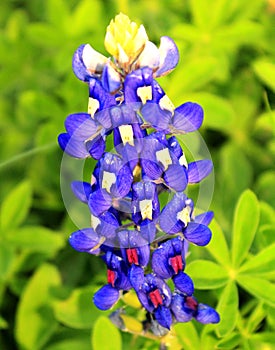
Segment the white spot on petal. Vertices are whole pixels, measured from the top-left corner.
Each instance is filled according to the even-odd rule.
[[[110,189],[113,183],[114,184],[116,181],[116,175],[113,173],[105,171],[103,171],[102,186],[102,188],[106,189],[106,191],[110,193]]]
[[[93,215],[91,215],[91,226],[95,231],[96,229],[100,223],[100,219]]]
[[[189,207],[185,207],[184,209],[177,213],[177,220],[179,220],[183,222],[185,226],[185,228],[190,221],[190,209]]]
[[[142,217],[142,220],[145,220],[147,218],[151,220],[152,220],[152,200],[147,199],[143,199],[145,200],[140,201],[139,205]]]
[[[172,164],[172,161],[168,148],[165,148],[156,152],[156,159],[160,162],[161,162],[164,167],[165,171],[167,169],[170,164]]]
[[[173,115],[175,107],[174,106],[172,102],[167,95],[164,95],[159,101],[159,106],[163,109],[165,109],[169,111],[170,111]]]
[[[122,139],[123,144],[129,143],[130,145],[134,146],[134,143],[133,130],[131,125],[121,125],[123,126],[119,126],[119,129],[120,135]]]
[[[88,108],[88,112],[91,116],[93,118],[95,113],[100,106],[99,101],[96,99],[89,97]]]
[[[152,87],[150,86],[145,86],[137,88],[137,96],[140,97],[141,100],[143,104],[145,104],[147,100],[152,100]]]
[[[188,164],[184,153],[179,159],[179,164],[182,166],[186,166],[184,167],[188,168]]]

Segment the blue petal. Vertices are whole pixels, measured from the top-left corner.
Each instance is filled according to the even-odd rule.
[[[158,70],[154,73],[156,77],[162,76],[167,74],[176,67],[177,64],[179,59],[179,53],[177,47],[175,43],[171,38],[167,36],[162,36],[164,37],[161,37],[159,50],[160,54],[160,61],[161,63]]]
[[[115,185],[113,189],[111,186],[111,191],[113,195],[113,196],[122,198],[122,197],[126,196],[129,192],[130,191],[133,180],[133,176],[129,167],[126,163],[119,171],[117,175],[116,186]]]
[[[100,135],[98,136],[92,140],[88,140],[85,144],[86,148],[89,153],[94,159],[99,160],[102,156],[105,150],[105,142],[104,138]]]
[[[152,70],[151,68],[145,67],[144,68],[136,70],[126,76],[124,84],[124,92],[125,102],[128,103],[137,102],[141,102],[141,100],[137,93],[137,89],[140,87],[151,86],[153,81]]]
[[[188,183],[197,183],[199,182],[207,176],[209,175],[212,170],[213,166],[212,162],[209,160],[202,160],[194,162],[188,164]]]
[[[169,253],[165,251],[168,249],[172,250],[171,251],[170,253],[172,256],[173,252],[173,251],[172,247],[166,245],[164,246],[160,245],[162,246],[159,247],[153,252],[151,264],[152,264],[152,268],[155,274],[161,278],[166,279],[170,278],[173,274],[173,270],[171,268],[168,263],[168,257]]]
[[[87,81],[91,76],[87,70],[83,62],[82,57],[83,50],[86,45],[87,44],[82,44],[75,52],[73,56],[72,65],[74,73],[78,79],[82,80],[83,81]]]
[[[145,240],[149,243],[153,242],[155,238],[156,232],[156,224],[153,220],[153,222],[145,223],[146,224],[141,223],[140,228],[140,233]]]
[[[100,111],[104,110],[116,105],[116,103],[115,96],[107,92],[104,88],[99,80],[94,79],[90,79],[89,82],[89,97],[93,98],[99,102],[99,112],[95,113],[94,117],[95,117],[96,120],[96,114],[101,113]]]
[[[71,136],[72,134],[74,138],[79,138],[80,140],[84,140],[94,135],[97,129],[97,125],[95,121],[91,118],[90,114],[86,113],[76,113],[68,116],[65,121],[65,127],[67,131]]]
[[[112,204],[112,198],[109,194],[105,189],[99,189],[92,193],[90,196],[88,204],[91,211],[95,216],[98,216],[102,214],[110,208]]]
[[[149,152],[143,152],[142,155],[141,161],[142,169],[144,172],[150,179],[155,180],[159,179],[161,176],[163,172],[162,168],[155,162],[149,159]]]
[[[102,84],[106,91],[113,93],[119,89],[121,85],[120,76],[114,69],[110,64],[110,62],[107,62],[103,69],[102,75],[101,78]]]
[[[58,136],[58,142],[62,150],[71,156],[74,157],[82,159],[82,158],[86,158],[90,155],[89,154],[86,149],[83,142],[78,139],[72,137],[67,133],[63,133]]]
[[[203,121],[203,110],[201,106],[195,103],[189,102],[187,102],[182,105],[176,108],[174,112],[174,115],[172,123],[173,128],[180,131],[181,132],[185,133],[192,132],[198,129],[201,125]]]
[[[170,329],[172,322],[172,315],[170,309],[164,306],[158,306],[154,313],[156,319],[160,325],[170,330]]]
[[[183,151],[176,137],[174,135],[167,140],[168,141],[169,149],[177,158],[178,159],[180,159],[183,154]]]
[[[97,291],[94,295],[93,300],[96,307],[102,310],[107,310],[109,309],[118,301],[119,297],[119,293],[118,289],[114,288],[110,285],[105,285]]]
[[[204,246],[208,244],[211,239],[212,234],[210,229],[206,226],[202,224],[199,224],[191,221],[183,231],[183,233],[186,239],[191,242],[195,244],[200,246]]]
[[[101,235],[107,238],[112,239],[116,237],[116,230],[119,226],[118,220],[117,219],[114,214],[111,213],[107,211],[108,212],[103,213],[99,218],[100,220],[100,224],[96,229],[97,232]]]
[[[185,307],[185,301],[184,297],[178,294],[175,294],[172,296],[171,309],[175,317],[178,322],[186,322],[190,321],[193,317],[194,311],[191,309],[187,307]]]
[[[88,203],[88,200],[90,195],[92,191],[92,187],[90,183],[86,182],[78,181],[73,181],[71,184],[71,188],[75,196],[81,201],[85,203]]]
[[[69,241],[70,245],[76,250],[82,252],[87,252],[93,254],[98,254],[100,251],[99,247],[94,250],[93,249],[99,244],[100,240],[100,236],[91,228],[87,228],[75,232],[70,235]]]
[[[183,293],[184,293],[191,296],[192,295],[194,291],[194,287],[192,279],[186,274],[184,272],[180,272],[172,278],[176,288]]]
[[[133,288],[137,291],[141,289],[144,281],[144,270],[140,267],[136,265],[132,265],[129,271],[129,276],[130,282]]]
[[[186,170],[183,166],[175,164],[171,164],[168,168],[164,173],[163,178],[166,184],[177,192],[181,192],[184,191],[187,185],[187,174]]]
[[[212,308],[209,306],[205,304],[200,303],[198,306],[196,317],[195,317],[197,321],[203,324],[216,323],[217,323],[220,321],[220,317],[218,313]]]
[[[168,124],[171,118],[171,112],[166,110],[161,109],[158,104],[154,103],[147,103],[141,108],[141,113],[145,121],[158,130],[168,130]]]
[[[185,202],[187,198],[185,194],[181,193],[176,193],[173,198],[163,209],[161,213],[159,223],[162,230],[167,233],[172,234],[180,232],[183,228],[185,224],[178,220],[177,215],[185,206]]]
[[[206,212],[196,216],[195,218],[195,222],[201,224],[208,226],[212,220],[214,216],[214,213],[211,211],[207,212]]]
[[[147,311],[152,312],[154,311],[154,307],[151,302],[148,298],[146,293],[141,290],[136,290],[137,295],[139,300],[142,305]]]

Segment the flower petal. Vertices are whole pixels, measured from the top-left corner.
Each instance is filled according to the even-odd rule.
[[[102,214],[110,208],[112,204],[112,198],[108,192],[104,189],[99,189],[94,192],[90,195],[89,202],[88,200],[89,207],[93,215],[98,216]]]
[[[164,173],[163,178],[166,184],[177,192],[181,192],[184,191],[187,185],[187,174],[186,169],[182,166],[175,164],[171,164],[168,168]]]
[[[170,111],[161,109],[158,104],[149,102],[142,107],[141,112],[142,115],[145,121],[158,130],[168,130],[168,125],[170,121],[171,117],[171,113]]]
[[[211,307],[205,304],[199,303],[196,316],[195,317],[197,321],[203,324],[216,323],[217,323],[220,321],[220,317],[218,313]]]
[[[173,129],[175,129],[183,133],[185,133],[192,132],[196,130],[201,126],[203,119],[203,110],[201,106],[199,104],[190,102],[186,102],[180,106],[175,109],[173,119],[172,118],[172,123]]]
[[[129,271],[129,276],[130,282],[132,286],[136,291],[140,290],[144,281],[144,271],[141,267],[136,265],[132,265]]]
[[[187,226],[183,231],[183,233],[186,239],[192,243],[193,243],[200,246],[204,246],[208,244],[210,240],[212,235],[211,231],[207,226],[193,222],[190,222]]]
[[[101,78],[102,84],[106,91],[110,92],[108,93],[113,93],[119,89],[121,85],[120,75],[119,74],[113,67],[110,61],[108,61],[104,66]]]
[[[201,224],[208,226],[212,220],[214,216],[214,213],[211,211],[207,211],[209,212],[206,212],[196,216],[195,218],[195,222]]]
[[[86,141],[85,146],[90,155],[95,159],[98,160],[102,157],[103,153],[104,153],[106,144],[105,143],[105,139],[100,135],[95,138],[91,140]]]
[[[184,293],[191,296],[192,295],[194,291],[194,287],[192,279],[186,274],[184,272],[180,272],[172,278],[176,288],[183,293]]]
[[[170,309],[164,306],[158,306],[154,313],[156,319],[160,325],[168,329],[170,329],[172,322],[172,315]]]
[[[95,122],[88,113],[76,113],[68,116],[65,121],[65,127],[67,131],[71,136],[72,134],[74,138],[79,138],[80,140],[84,140],[94,135],[97,129],[97,126]]]
[[[83,142],[76,138],[72,137],[67,133],[63,133],[58,136],[58,142],[61,149],[69,155],[73,157],[79,158],[81,159],[89,157],[89,154],[86,149]]]
[[[179,54],[178,49],[175,43],[171,38],[167,36],[163,36],[160,41],[160,45],[159,49],[160,59],[159,69],[155,72],[155,76],[157,77],[162,76],[167,74],[176,67],[177,64],[179,59]]]
[[[175,317],[178,322],[186,322],[190,321],[193,317],[193,315],[194,311],[191,309],[185,306],[185,300],[184,296],[177,294],[172,295],[171,309]]]
[[[99,289],[94,295],[93,300],[96,307],[102,310],[107,310],[109,309],[118,301],[119,297],[119,290],[115,288],[108,284]]]
[[[76,250],[82,252],[87,252],[93,254],[98,254],[100,251],[99,247],[94,250],[95,247],[100,243],[100,239],[101,237],[91,228],[87,228],[75,232],[70,235],[69,241],[70,245]]]
[[[213,166],[213,164],[211,160],[201,160],[193,162],[192,162],[188,164],[188,183],[192,184],[193,183],[197,183],[201,181],[207,176],[209,175],[212,170]]]
[[[88,200],[92,190],[91,184],[87,182],[77,181],[73,181],[71,184],[71,188],[75,196],[81,201],[85,203],[88,203]]]

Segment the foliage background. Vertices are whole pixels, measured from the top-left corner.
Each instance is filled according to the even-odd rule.
[[[222,318],[220,325],[203,327],[194,322],[176,325],[173,337],[161,339],[168,347],[175,349],[275,349],[275,217],[274,213],[275,193],[275,2],[271,0],[205,0],[167,1],[33,0],[5,0],[0,2],[0,158],[1,232],[0,237],[0,348],[4,350],[19,349],[25,350],[126,349],[159,349],[160,341],[117,330],[107,318],[109,312],[99,312],[91,302],[93,291],[105,282],[105,269],[98,258],[74,252],[68,245],[67,238],[76,228],[64,208],[60,191],[60,166],[62,154],[57,145],[56,136],[63,131],[63,123],[66,115],[87,109],[87,87],[75,78],[71,70],[71,58],[75,49],[82,43],[88,43],[101,52],[106,54],[103,44],[106,25],[120,11],[126,13],[131,19],[144,24],[150,39],[158,44],[161,35],[170,35],[179,47],[181,58],[177,69],[167,77],[160,79],[160,83],[176,106],[188,100],[196,101],[204,105],[205,119],[201,132],[210,150],[215,165],[215,191],[211,206],[215,213],[216,221],[211,224],[213,240],[207,249],[192,247],[187,270],[195,282],[196,294],[200,300],[218,308]],[[126,326],[133,333],[140,333],[139,310],[134,319],[125,319]]]

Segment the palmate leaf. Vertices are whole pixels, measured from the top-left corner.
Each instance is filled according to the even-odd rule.
[[[119,331],[112,323],[108,318],[104,316],[100,316],[95,323],[93,328],[91,342],[92,340],[92,349],[95,350],[121,350],[122,348],[122,344],[121,335]]]
[[[239,300],[237,287],[234,281],[231,281],[223,290],[218,303],[217,310],[219,312],[221,320],[219,324],[218,324],[216,328],[216,332],[219,337],[223,337],[229,334],[235,327],[237,321],[238,313]]]
[[[54,288],[60,286],[61,280],[59,273],[55,266],[48,264],[44,264],[38,269],[29,281],[21,297],[17,311],[16,318],[15,336],[20,348],[26,350],[41,349],[55,331],[58,324],[53,315],[51,304],[53,299],[51,294]]]
[[[27,215],[31,204],[32,198],[32,192],[30,183],[28,181],[24,181],[18,185],[11,191],[2,204],[1,215],[1,220],[2,230],[4,231],[8,229],[12,229],[17,227],[23,222]]]
[[[100,310],[96,308],[92,302],[93,288],[92,286],[87,286],[87,287],[74,290],[68,299],[56,302],[54,305],[54,311],[56,319],[65,325],[72,328],[81,329],[90,329],[97,317],[101,314]]]
[[[271,276],[274,276],[275,256],[275,243],[263,249],[260,253],[251,258],[243,264],[239,271],[241,273],[255,276],[261,278],[267,278],[271,273]]]
[[[214,289],[225,285],[228,281],[228,275],[226,271],[221,267],[215,263],[211,261],[203,260],[195,260],[187,265],[186,272],[192,279],[196,288],[201,289]]]
[[[237,276],[237,281],[241,287],[245,289],[246,291],[254,296],[259,299],[263,301],[267,304],[273,307],[275,307],[275,284],[265,279],[251,276],[251,275],[246,274],[248,275],[242,273]]]
[[[232,250],[232,261],[233,267],[239,267],[245,258],[249,250],[254,239],[255,234],[258,226],[259,218],[259,205],[256,197],[254,193],[249,190],[245,190],[242,194],[239,199],[235,211],[234,216],[233,227]]]
[[[182,346],[185,350],[189,350],[200,349],[200,340],[196,329],[193,323],[191,322],[187,322],[189,323],[177,323],[174,327],[174,329],[178,338],[178,339]]]
[[[209,226],[212,232],[212,237],[210,242],[206,247],[206,248],[210,253],[217,261],[217,262],[225,267],[230,266],[230,259],[229,252],[226,240],[223,232],[221,228],[215,219],[214,219]]]

